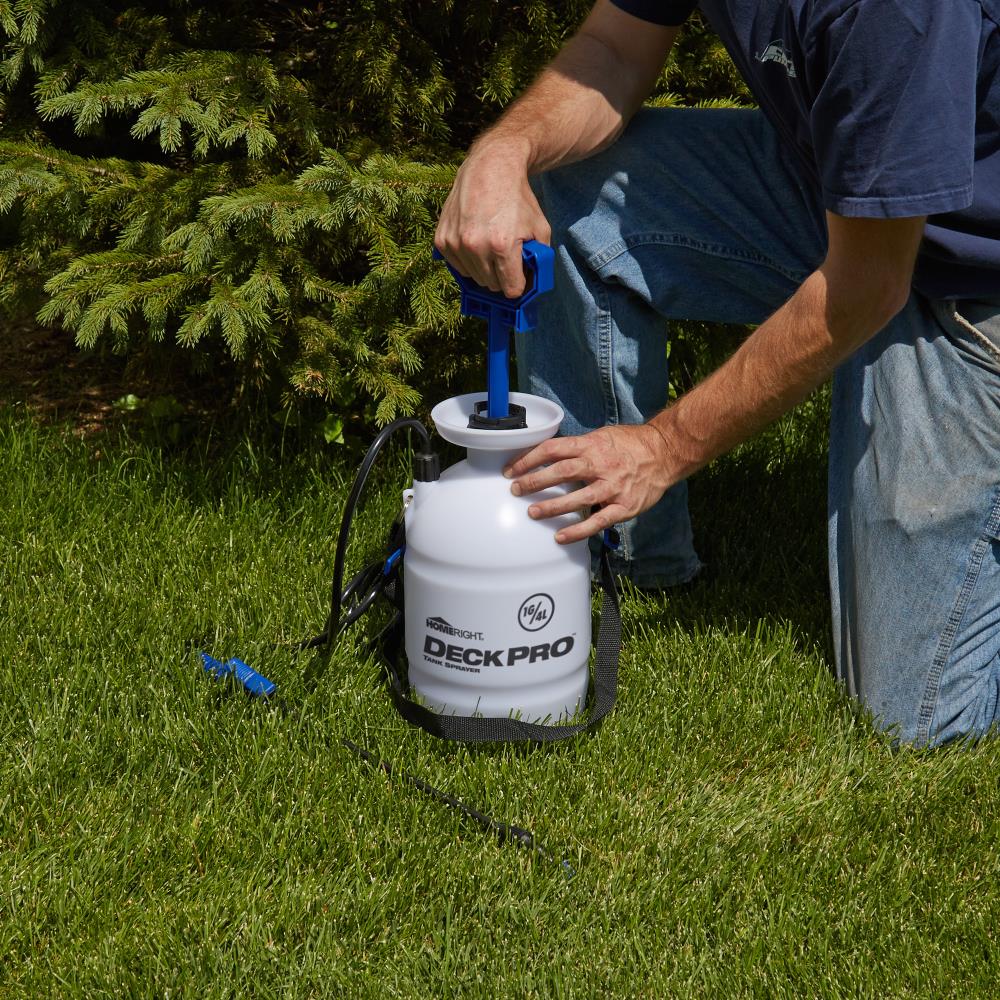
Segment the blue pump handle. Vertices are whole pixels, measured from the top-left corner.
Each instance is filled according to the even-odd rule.
[[[522,255],[528,279],[526,289],[519,297],[511,299],[480,285],[470,278],[459,273],[450,263],[445,263],[461,289],[461,314],[486,319],[488,324],[488,416],[493,417],[506,417],[509,413],[509,336],[511,328],[517,333],[529,332],[537,326],[537,297],[553,289],[554,253],[553,248],[531,239],[522,245]],[[441,253],[434,247],[433,259],[443,259]]]

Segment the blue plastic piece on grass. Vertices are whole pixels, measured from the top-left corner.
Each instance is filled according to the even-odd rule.
[[[217,678],[233,673],[248,693],[256,697],[270,697],[276,690],[276,685],[238,658],[231,658],[224,663],[202,651],[203,668]]]
[[[233,658],[227,662],[240,682],[249,693],[257,697],[269,697],[276,691],[276,685],[238,658]]]
[[[204,651],[200,653],[203,663],[204,669],[219,678],[232,671],[223,664],[223,663]]]
[[[488,358],[487,373],[488,391],[487,414],[490,418],[503,418],[509,416],[509,336],[511,328],[517,333],[529,332],[537,326],[537,297],[553,288],[554,270],[554,253],[553,248],[533,240],[523,243],[522,256],[528,275],[528,286],[522,295],[513,299],[505,298],[501,292],[493,292],[460,273],[449,264],[447,266],[461,289],[461,314],[486,319],[488,324]],[[434,259],[444,259],[436,247],[433,252]]]

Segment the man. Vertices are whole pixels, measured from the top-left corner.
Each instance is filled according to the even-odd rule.
[[[1000,713],[1000,11],[999,0],[704,0],[699,6],[722,38],[760,104],[761,111],[641,109],[695,0],[600,0],[581,29],[502,119],[473,145],[445,205],[435,242],[452,264],[481,283],[515,296],[523,289],[519,244],[532,237],[557,248],[557,292],[543,308],[539,333],[519,341],[522,385],[558,400],[567,413],[563,436],[534,449],[509,469],[514,493],[529,494],[559,482],[584,483],[567,497],[534,504],[532,517],[592,506],[591,516],[556,536],[566,543],[625,521],[619,569],[641,585],[669,585],[696,574],[683,479],[790,409],[834,372],[829,471],[829,555],[837,673],[885,728],[919,746],[986,732]],[[667,409],[663,320],[671,317],[761,324],[722,367]]]

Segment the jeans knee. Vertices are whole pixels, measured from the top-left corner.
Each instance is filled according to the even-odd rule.
[[[622,191],[626,183],[606,156],[600,155],[530,177],[531,187],[551,228],[553,246],[568,245],[584,259],[601,249],[605,242],[620,232],[622,220]]]
[[[871,717],[875,727],[890,737],[895,745],[917,749],[932,748],[963,740],[977,740],[996,730],[1000,705],[1000,653],[986,664],[973,669],[969,663],[952,663],[937,680],[932,669],[922,690],[908,690],[898,676],[887,680],[880,690],[874,690],[869,680],[868,689],[861,694],[861,704]]]

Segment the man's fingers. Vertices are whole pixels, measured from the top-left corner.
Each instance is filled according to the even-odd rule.
[[[528,509],[529,516],[535,519],[539,519],[552,517],[581,510],[603,502],[608,498],[608,489],[606,484],[592,484],[558,497],[532,504]]]
[[[439,241],[435,244],[445,258],[461,275],[470,278],[478,284],[488,287],[490,283],[497,284],[490,269],[485,269],[477,255],[469,250],[458,237],[447,234],[442,234]],[[494,290],[499,289],[498,284]]]
[[[504,475],[508,478],[517,478],[521,477],[542,465],[556,461],[575,457],[580,453],[579,437],[560,437],[549,439],[529,451],[504,469]]]
[[[611,504],[593,512],[590,517],[578,524],[569,526],[558,531],[555,536],[556,541],[563,545],[595,535],[617,523],[627,520],[629,515],[627,510],[619,504]]]
[[[572,483],[589,478],[587,474],[588,464],[577,458],[571,458],[561,461],[557,461],[538,470],[520,477],[511,485],[511,492],[518,496],[534,494],[550,487],[564,483]]]
[[[482,232],[470,232],[444,235],[441,242],[447,247],[441,251],[461,274],[471,278],[481,286],[510,298],[518,297],[524,292],[525,279],[520,242],[509,244],[504,240],[493,238]]]
[[[456,232],[452,230],[442,230],[436,238],[436,245],[447,261],[463,276],[470,278],[478,284],[498,292],[500,288],[493,264],[493,259],[484,241],[471,232]]]
[[[467,266],[467,270],[463,272],[473,279],[476,283],[493,291],[499,291],[499,283],[491,259],[475,247],[465,243],[462,247],[462,260]]]
[[[506,298],[518,298],[525,290],[526,282],[520,244],[515,248],[506,254],[497,256],[494,260],[494,265],[500,289]]]

